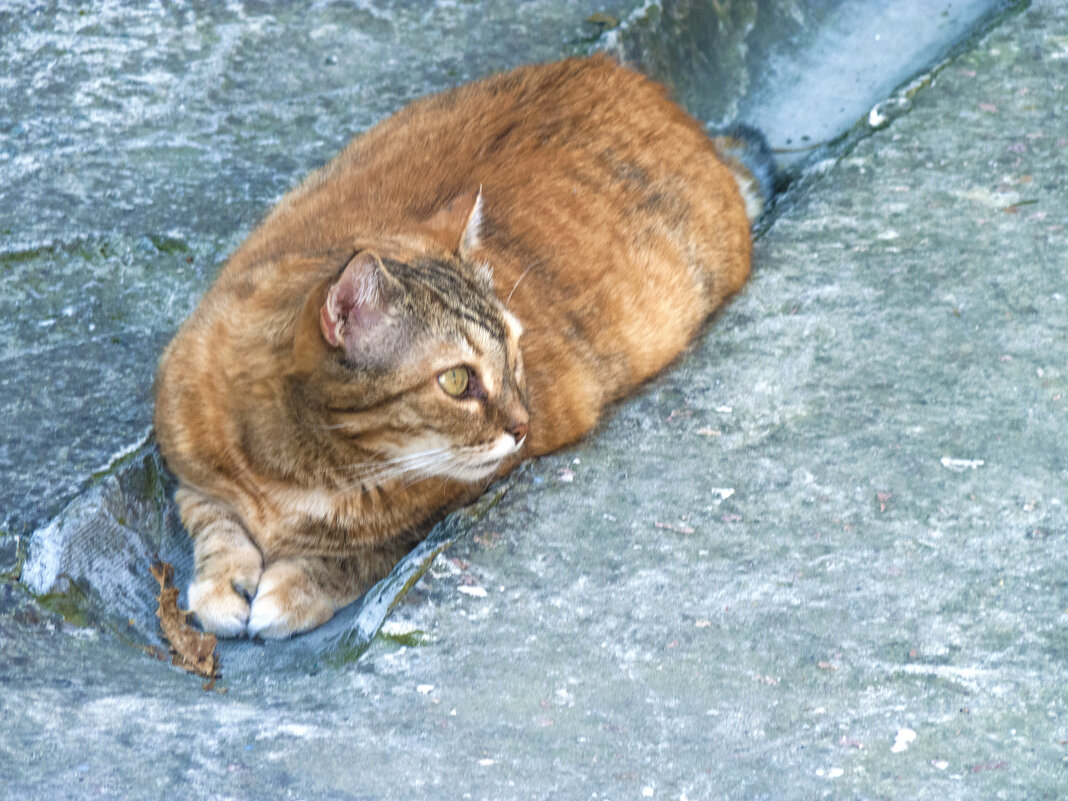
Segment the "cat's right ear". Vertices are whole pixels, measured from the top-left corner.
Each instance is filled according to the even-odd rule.
[[[379,323],[385,315],[385,304],[382,269],[376,257],[372,253],[362,252],[352,257],[340,276],[330,287],[320,311],[320,328],[324,339],[331,346],[344,348],[347,353],[355,351],[362,337]]]
[[[480,244],[483,225],[483,207],[482,186],[477,191],[473,190],[459,194],[425,222],[423,230],[438,242],[465,260],[469,259],[472,253]]]

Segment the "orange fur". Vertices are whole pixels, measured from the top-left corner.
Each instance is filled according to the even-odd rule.
[[[436,515],[474,496],[493,474],[577,440],[594,426],[605,407],[663,368],[686,346],[708,315],[743,284],[750,270],[750,226],[736,176],[721,162],[707,134],[655,84],[601,56],[524,68],[417,101],[354,140],[341,154],[285,197],[233,256],[161,359],[155,421],[163,454],[182,483],[177,500],[195,546],[197,570],[190,602],[204,626],[225,635],[283,636],[318,624],[385,572]],[[463,398],[447,397],[436,377],[456,365],[470,371],[473,383]],[[403,469],[402,460],[429,462],[451,448],[464,453],[446,468]]]

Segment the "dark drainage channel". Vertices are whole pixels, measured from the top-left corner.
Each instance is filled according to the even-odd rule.
[[[717,128],[739,119],[763,129],[784,167],[791,168],[829,155],[828,147],[853,141],[867,130],[878,129],[908,109],[910,95],[925,83],[925,75],[997,23],[1004,15],[1027,8],[1027,0],[799,0],[784,2],[778,0],[664,0],[637,11],[616,30],[605,34],[603,45],[673,87],[677,98],[697,117]]]

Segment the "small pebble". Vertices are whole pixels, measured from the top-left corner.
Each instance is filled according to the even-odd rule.
[[[902,728],[897,733],[894,744],[891,748],[891,753],[900,753],[906,751],[911,743],[916,740],[917,736],[916,732],[908,728]]]

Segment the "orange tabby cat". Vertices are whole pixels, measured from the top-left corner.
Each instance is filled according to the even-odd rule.
[[[162,357],[157,387],[156,427],[162,452],[181,482],[175,498],[194,543],[196,571],[188,602],[204,627],[223,636],[281,637],[319,625],[385,573],[425,531],[429,520],[473,496],[522,458],[546,453],[578,439],[593,427],[605,406],[650,377],[678,355],[711,312],[746,281],[750,262],[750,223],[761,211],[757,183],[770,163],[760,136],[741,128],[722,161],[704,129],[667,98],[664,89],[604,56],[527,67],[417,101],[371,129],[286,197],[236,252]]]

